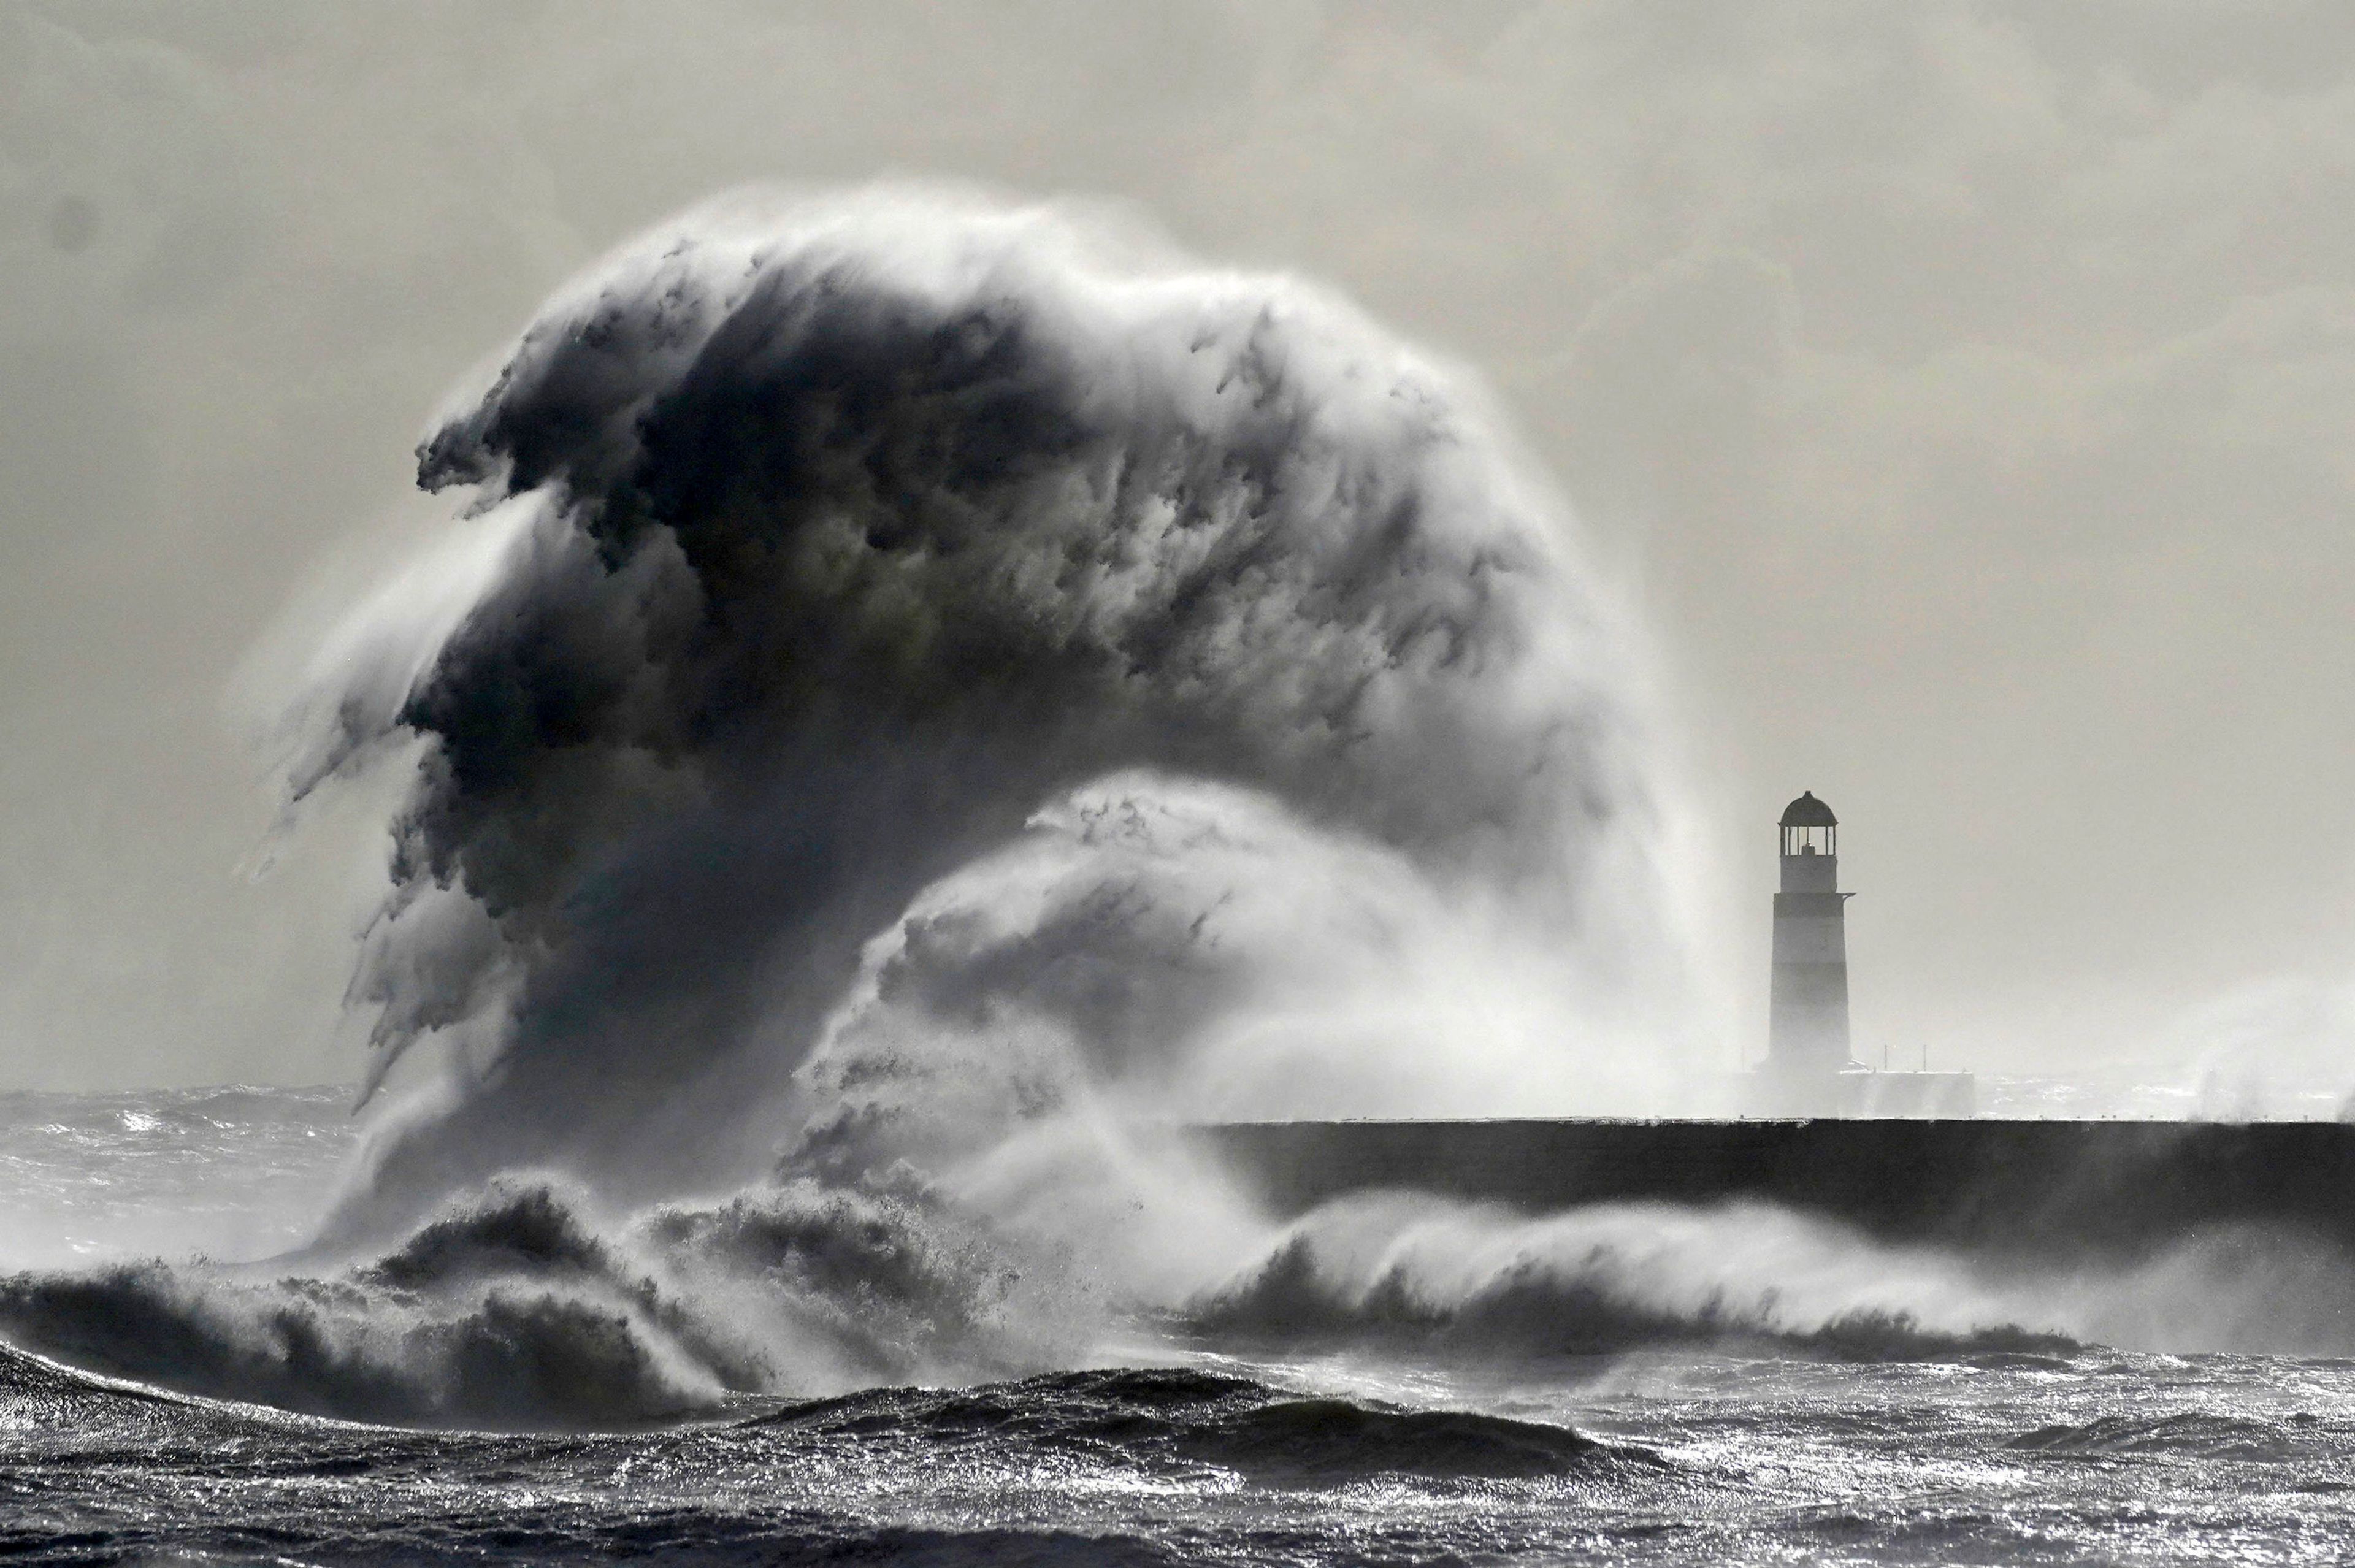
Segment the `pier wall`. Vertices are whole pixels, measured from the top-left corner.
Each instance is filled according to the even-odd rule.
[[[1604,1201],[1770,1202],[1838,1220],[1886,1240],[1950,1243],[2035,1253],[2141,1254],[2208,1228],[2251,1225],[2302,1234],[2355,1253],[2355,1125],[2329,1123],[2201,1124],[2185,1122],[1821,1119],[1780,1121],[1376,1121],[1229,1124],[1194,1129],[1276,1213],[1293,1215],[1346,1192],[1413,1189],[1541,1211]]]

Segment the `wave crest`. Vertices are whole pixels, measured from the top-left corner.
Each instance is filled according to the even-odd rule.
[[[999,1253],[904,1201],[793,1185],[744,1193],[716,1208],[665,1207],[619,1226],[604,1227],[586,1197],[545,1181],[508,1180],[452,1203],[387,1251],[308,1274],[152,1260],[80,1274],[27,1274],[0,1278],[0,1328],[23,1346],[103,1373],[178,1391],[368,1421],[518,1428],[627,1426],[719,1412],[732,1394],[785,1394],[1036,1364],[1020,1316],[1006,1311],[1012,1281]]]
[[[1699,1211],[1659,1205],[1607,1205],[1535,1219],[1398,1194],[1346,1200],[1305,1217],[1253,1266],[1190,1302],[1179,1319],[1193,1334],[1263,1343],[1384,1342],[1456,1356],[1519,1360],[1534,1356],[1610,1356],[1649,1348],[1685,1347],[1865,1360],[2069,1354],[2083,1347],[2052,1328],[2024,1328],[2008,1315],[2018,1307],[1974,1280],[1958,1259],[1885,1251],[1829,1225],[1771,1209]]]

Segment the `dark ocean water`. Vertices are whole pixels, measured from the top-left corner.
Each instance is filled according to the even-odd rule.
[[[812,1402],[731,1392],[685,1418],[601,1432],[485,1433],[357,1424],[97,1375],[59,1359],[78,1342],[176,1364],[118,1316],[147,1297],[27,1281],[91,1280],[147,1252],[257,1257],[299,1237],[350,1147],[339,1095],[240,1092],[80,1098],[14,1096],[0,1136],[7,1289],[44,1292],[48,1355],[0,1350],[0,1556],[34,1563],[463,1561],[1327,1563],[1388,1562],[1873,1563],[2341,1562],[2355,1559],[2355,1361],[2119,1352],[2030,1334],[1965,1340],[1898,1333],[1735,1349],[1698,1341],[1614,1355],[1476,1355],[1326,1335],[1310,1346],[1227,1339],[1207,1329],[1139,1335],[1133,1361],[943,1388],[874,1387]],[[515,1339],[544,1386],[611,1376],[611,1367]],[[205,1322],[201,1305],[151,1332]]]

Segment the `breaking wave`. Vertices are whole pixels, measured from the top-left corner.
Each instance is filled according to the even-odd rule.
[[[879,1383],[969,1378],[1041,1365],[1041,1349],[1005,1259],[974,1252],[902,1200],[797,1184],[748,1192],[715,1207],[661,1206],[608,1229],[584,1196],[541,1182],[506,1182],[448,1206],[392,1248],[336,1267],[290,1275],[268,1266],[150,1261],[80,1273],[0,1276],[0,1323],[17,1344],[94,1371],[176,1391],[367,1421],[516,1428],[633,1425],[717,1413],[736,1394],[799,1394]]]
[[[1574,559],[1560,515],[1471,387],[1313,287],[1188,266],[1061,213],[900,190],[785,208],[712,208],[623,251],[549,304],[482,390],[459,399],[419,450],[424,485],[473,487],[465,534],[345,628],[316,665],[294,792],[394,757],[415,773],[353,997],[378,1013],[378,1079],[429,1040],[447,1047],[454,1071],[392,1116],[346,1225],[399,1221],[452,1185],[517,1166],[548,1166],[632,1200],[745,1179],[801,1125],[877,1075],[987,1077],[974,1097],[1029,1105],[1101,1090],[1283,1109],[1341,1093],[1375,1110],[1454,1079],[1491,1091],[1519,1076],[1566,1093],[1631,1074],[1603,1033],[1655,998],[1677,963],[1657,859],[1657,792],[1618,618]]]
[[[1371,1193],[1328,1202],[1273,1232],[1228,1276],[1194,1295],[1170,1317],[1174,1329],[1198,1342],[1268,1347],[1369,1344],[1453,1360],[1514,1361],[1543,1357],[1607,1357],[1657,1347],[1854,1361],[1967,1360],[2020,1364],[2110,1347],[2138,1351],[2343,1355],[2355,1349],[2355,1262],[2300,1233],[2245,1226],[2190,1232],[2138,1258],[2069,1261],[1878,1241],[1826,1217],[1765,1204],[1600,1203],[1539,1216],[1412,1193]]]
[[[1605,1356],[1666,1346],[1869,1360],[2065,1354],[2082,1348],[2068,1334],[2010,1320],[2021,1307],[1949,1253],[1881,1248],[1834,1225],[1763,1205],[1711,1210],[1657,1204],[1603,1204],[1540,1217],[1453,1204],[1417,1195],[1372,1196],[1334,1202],[1296,1221],[1257,1263],[1189,1303],[1180,1320],[1193,1332],[1224,1343],[1384,1343],[1418,1351],[1481,1359]]]

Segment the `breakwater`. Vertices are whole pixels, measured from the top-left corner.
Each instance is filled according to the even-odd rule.
[[[2205,1229],[2253,1225],[2355,1252],[2355,1124],[1817,1119],[1718,1121],[1552,1120],[1364,1121],[1222,1124],[1195,1130],[1272,1210],[1288,1216],[1349,1191],[1420,1189],[1542,1211],[1603,1201],[1770,1202],[1835,1218],[1884,1240],[1933,1242],[2034,1254],[2135,1256]]]

